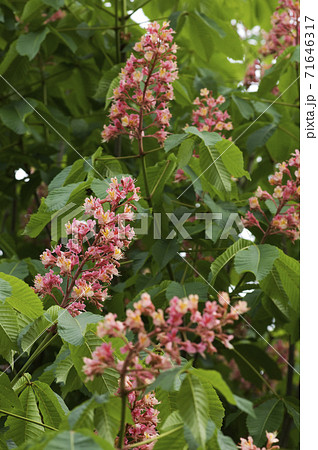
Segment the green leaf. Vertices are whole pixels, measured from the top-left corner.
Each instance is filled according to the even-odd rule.
[[[98,406],[106,402],[108,398],[104,395],[102,396],[93,396],[88,400],[81,404],[75,407],[68,415],[65,421],[71,430],[83,428],[87,428],[92,429],[93,427],[94,414],[93,410]]]
[[[180,168],[186,166],[189,162],[192,156],[194,147],[194,138],[188,138],[182,142],[179,148],[177,157]]]
[[[213,370],[195,369],[194,368],[190,370],[195,376],[199,377],[201,381],[205,380],[205,381],[209,382],[212,386],[220,392],[230,404],[236,405],[237,403],[233,394],[229,387],[222,377],[222,375],[217,371]]]
[[[292,398],[284,398],[284,403],[289,414],[290,414],[293,419],[294,423],[298,430],[300,430],[300,421],[299,404],[296,403],[298,403],[297,400],[291,397]]]
[[[33,446],[31,450],[43,450],[45,447],[45,450],[91,450],[112,450],[114,449],[113,445],[107,442],[93,432],[87,429],[82,429],[78,431],[62,431],[51,433],[46,433],[47,439],[38,444]]]
[[[3,123],[15,133],[22,135],[28,131],[28,127],[25,122],[25,120],[33,111],[32,107],[35,103],[34,101],[29,99],[28,101],[30,104],[26,103],[24,100],[20,100],[12,102],[0,108],[0,117]]]
[[[154,258],[157,263],[160,271],[162,269],[176,256],[179,249],[179,246],[176,240],[172,240],[157,240],[150,250]]]
[[[41,436],[44,430],[42,426],[10,416],[6,419],[6,424],[9,428],[6,434],[6,439],[10,439],[18,445],[27,442],[31,442],[35,441],[37,437]],[[21,409],[14,409],[14,413],[21,416],[41,423],[41,417],[38,409],[34,392],[32,386],[28,385],[23,391],[19,398],[21,403]]]
[[[182,384],[177,398],[177,402],[180,416],[182,417],[184,423],[190,430],[198,445],[204,448],[206,440],[206,430],[208,422],[208,413],[209,403],[206,395],[206,391],[197,377],[188,374]]]
[[[18,342],[21,347],[22,351],[27,353],[29,355],[33,345],[41,336],[46,335],[45,330],[52,326],[52,322],[48,320],[43,316],[38,318],[33,322],[28,324],[27,326],[23,328],[19,335]]]
[[[172,134],[169,136],[167,138],[164,143],[164,148],[165,152],[168,152],[174,148],[180,145],[187,137],[188,136],[184,133],[182,134]]]
[[[43,0],[43,4],[44,3],[50,6],[57,10],[63,6],[64,6],[64,0]]]
[[[254,110],[249,101],[243,99],[234,95],[232,95],[232,98],[234,102],[238,108],[241,114],[244,118],[248,120],[254,117]]]
[[[114,442],[118,432],[120,426],[121,412],[121,399],[118,397],[114,397],[109,399],[109,401],[100,407],[95,409],[94,414],[94,425],[99,435],[103,438],[110,442]]]
[[[0,273],[0,278],[10,283],[12,290],[11,296],[6,299],[6,303],[7,303],[15,309],[30,318],[36,318],[43,314],[43,305],[41,300],[27,284],[21,280],[13,276]]]
[[[222,140],[221,136],[217,133],[216,132],[200,131],[195,127],[194,126],[190,126],[185,129],[185,132],[189,134],[194,136],[198,136],[204,143],[207,146],[213,146],[218,142]]]
[[[76,346],[83,344],[87,324],[92,323],[98,323],[102,318],[101,316],[87,312],[85,312],[73,318],[67,310],[60,310],[58,318],[58,332],[60,336],[64,341]]]
[[[45,28],[41,31],[37,32],[29,32],[25,34],[21,34],[17,41],[16,49],[19,54],[23,56],[28,56],[30,61],[36,56],[40,49],[41,44],[45,40],[46,36],[49,32],[49,28]]]
[[[280,256],[275,262],[275,266],[279,275],[282,286],[288,298],[291,305],[295,311],[299,312],[300,308],[300,265],[298,261],[291,257],[287,255],[282,251],[280,251]]]
[[[15,408],[21,409],[21,404],[17,394],[16,393],[12,388],[11,383],[9,378],[5,372],[1,372],[0,377],[0,401],[1,407],[7,411],[11,411],[14,407]]]
[[[253,438],[254,442],[257,446],[261,446],[265,444],[266,438],[266,431],[274,431],[278,430],[282,422],[284,413],[284,409],[283,402],[279,399],[270,399],[255,408],[255,419],[251,416],[247,416],[247,424],[248,430],[250,434]]]
[[[0,272],[6,273],[6,274],[15,276],[16,277],[22,279],[26,278],[29,274],[28,265],[26,261],[22,260],[18,261],[7,261],[0,263]]]
[[[202,141],[199,147],[199,159],[201,170],[202,171],[200,175],[202,175],[206,181],[219,191],[224,192],[231,192],[231,179],[230,174],[226,168],[219,153],[215,148],[211,146],[206,146]]]
[[[235,344],[235,349],[242,355],[259,371],[264,370],[271,379],[281,379],[281,372],[275,361],[267,354],[265,350],[256,345],[252,344],[242,343]],[[247,370],[250,371],[250,366]],[[236,361],[240,363],[239,359]],[[245,377],[243,373],[242,372],[242,376]]]
[[[175,99],[176,103],[177,103],[183,106],[187,106],[191,105],[192,101],[186,88],[179,80],[175,80],[173,84]]]
[[[47,211],[55,211],[60,209],[64,207],[67,203],[73,191],[83,183],[79,182],[77,183],[72,183],[62,187],[58,188],[56,188],[50,192],[45,201],[47,207]]]
[[[261,288],[273,301],[279,310],[288,318],[290,314],[288,308],[289,304],[296,312],[299,312],[300,289],[299,272],[299,262],[292,258],[286,255],[279,249],[279,258],[275,260],[273,267],[267,276],[260,283]]]
[[[277,128],[277,125],[276,125],[272,123],[270,124],[258,129],[249,135],[246,145],[247,149],[250,154],[253,153],[256,149],[264,146],[272,135],[273,135]]]
[[[255,414],[253,407],[253,403],[251,401],[241,397],[234,395],[235,403],[236,401],[236,406],[242,411],[253,417],[256,417]]]
[[[244,239],[240,239],[233,244],[223,253],[218,257],[215,259],[211,265],[212,279],[211,284],[213,285],[218,274],[223,267],[241,250],[245,249],[254,244],[252,242]]]
[[[211,381],[206,378],[204,374],[203,376],[201,371],[200,373],[195,373],[195,375],[199,380],[205,390],[207,401],[208,399],[209,410],[208,408],[209,416],[218,429],[221,429],[224,415],[224,409],[222,404],[215,390]]]
[[[0,279],[0,300],[1,302],[6,299],[6,298],[11,296],[11,293],[12,291],[10,283],[2,279]],[[0,266],[1,268],[1,264]]]
[[[273,246],[266,244],[261,245],[256,245],[250,246],[246,249],[240,250],[235,256],[234,264],[236,272],[240,274],[246,272],[250,272],[254,274],[256,278],[256,281],[260,281],[264,279],[272,269],[274,262],[279,256],[279,249]]]
[[[147,393],[152,391],[159,387],[164,391],[175,391],[179,389],[180,383],[180,376],[184,370],[184,368],[179,366],[174,368],[162,371],[155,380],[152,384],[147,387],[146,392]]]
[[[232,176],[236,177],[240,177],[244,176],[248,179],[251,179],[249,174],[244,168],[244,162],[243,155],[240,149],[232,142],[228,140],[222,139],[222,141],[216,142],[215,146],[221,157],[223,163],[225,167]]]
[[[22,235],[27,235],[32,238],[37,237],[44,228],[51,220],[51,214],[47,207],[45,202],[45,198],[42,198],[40,207],[36,213],[31,215],[30,219],[25,228]]]
[[[108,89],[106,96],[105,103],[105,109],[106,111],[113,100],[113,93],[114,89],[118,87],[120,82],[120,77],[118,76],[116,76],[111,82]]]
[[[25,5],[22,13],[21,20],[24,22],[29,20],[38,14],[39,8],[40,10],[43,6],[43,4],[42,0],[29,0]]]
[[[65,414],[53,390],[45,383],[39,381],[35,381],[32,385],[39,405],[39,409],[43,418],[43,422],[47,425],[49,425],[55,428],[58,428]]]
[[[175,411],[169,415],[165,421],[161,429],[160,437],[157,441],[155,445],[155,450],[167,450],[165,449],[173,450],[177,450],[184,449],[188,448],[184,436],[184,426],[183,421],[180,415],[177,411]]]

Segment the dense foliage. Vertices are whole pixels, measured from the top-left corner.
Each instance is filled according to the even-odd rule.
[[[174,0],[111,0],[29,0],[25,2],[0,0],[0,143],[1,149],[0,328],[0,449],[113,448],[170,449],[299,449],[299,95],[299,3],[291,0]],[[151,22],[145,30],[133,20],[141,10]]]

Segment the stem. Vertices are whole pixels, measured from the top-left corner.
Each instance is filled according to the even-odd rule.
[[[146,168],[146,164],[143,153],[140,154],[141,158],[141,162],[143,175],[145,186],[146,194],[148,203],[151,208],[152,204],[147,178]],[[142,152],[142,137],[140,141],[139,140],[141,150]]]
[[[14,386],[14,385],[20,377],[27,369],[32,363],[43,351],[53,340],[57,335],[55,333],[52,337],[50,332],[43,340],[39,345],[38,347],[15,376],[11,381],[11,385]]]
[[[6,415],[14,417],[25,421],[39,425],[43,427],[54,431],[58,431],[57,429],[53,427],[42,423],[31,419],[29,418],[18,415],[11,412],[6,411],[2,409],[0,409],[0,413],[6,414]]]
[[[180,426],[176,427],[173,429],[161,434],[160,435],[153,438],[148,439],[134,444],[128,445],[127,448],[134,448],[142,446],[150,443],[160,439],[169,435],[183,428],[183,425],[178,425]]]
[[[121,449],[123,447],[125,434],[126,422],[126,407],[127,397],[126,393],[122,394],[121,401],[121,418],[119,435],[118,446]],[[121,381],[121,392],[125,392],[122,390],[122,386],[123,384],[123,389],[125,389],[124,382],[124,377],[122,377]]]
[[[174,277],[171,265],[172,264],[168,263],[167,266],[168,273],[171,280],[174,281]]]

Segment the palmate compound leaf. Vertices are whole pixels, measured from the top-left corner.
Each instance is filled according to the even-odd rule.
[[[248,430],[250,434],[253,438],[256,445],[261,446],[265,444],[266,438],[266,431],[273,430],[273,431],[278,430],[282,422],[284,414],[284,405],[282,400],[276,398],[268,400],[255,408],[254,411],[256,417],[248,416],[247,419],[247,424]]]

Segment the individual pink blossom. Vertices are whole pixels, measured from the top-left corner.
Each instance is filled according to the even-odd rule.
[[[110,109],[109,124],[104,126],[102,133],[103,142],[107,142],[111,139],[123,134],[127,135],[132,139],[140,140],[146,137],[153,137],[162,145],[167,136],[166,128],[170,125],[171,114],[168,106],[170,101],[174,99],[172,82],[178,78],[178,72],[176,60],[177,45],[172,43],[174,31],[169,26],[169,22],[164,22],[161,27],[156,21],[148,25],[146,34],[142,36],[141,41],[136,43],[133,48],[136,54],[131,54],[125,66],[121,71],[119,86],[113,90],[113,101]]]

